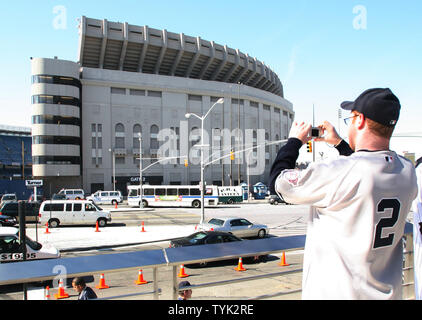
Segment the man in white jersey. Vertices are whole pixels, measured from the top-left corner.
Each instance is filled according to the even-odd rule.
[[[368,89],[353,102],[345,102],[341,104],[342,109],[350,110],[348,137],[349,144],[342,140],[329,121],[320,126],[324,133],[323,137],[316,139],[335,145],[340,154],[340,158],[311,163],[305,171],[294,170],[300,147],[311,139],[308,135],[311,125],[293,123],[287,144],[280,149],[271,169],[269,185],[271,193],[279,193],[289,203],[311,205],[305,248],[302,287],[302,299],[402,299],[402,238],[407,215],[417,192],[415,169],[410,161],[389,150],[389,142],[400,112],[400,103],[396,96],[388,89]]]
[[[415,294],[415,300],[422,300],[422,240],[422,157],[417,160],[416,165],[416,170],[418,185],[418,193],[417,197],[414,202],[414,206],[413,211],[414,211],[413,222],[413,234],[414,238],[413,242],[414,246],[414,272]]]

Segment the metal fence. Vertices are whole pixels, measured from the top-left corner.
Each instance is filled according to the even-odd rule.
[[[110,272],[136,270],[140,268],[153,268],[153,290],[149,292],[138,293],[102,298],[106,300],[119,299],[132,296],[150,294],[155,299],[159,299],[161,290],[158,286],[158,268],[172,266],[173,271],[172,284],[172,297],[177,300],[178,292],[177,267],[181,265],[216,261],[276,253],[303,249],[305,244],[305,235],[300,236],[276,237],[257,240],[186,247],[170,248],[155,250],[107,254],[92,256],[85,256],[50,260],[28,261],[0,265],[0,285],[14,284],[50,280],[57,278],[57,270],[66,270],[66,277],[87,276],[102,273]],[[413,255],[413,225],[407,222],[403,242],[404,246],[403,265],[403,300],[415,299],[414,284]],[[303,271],[301,269],[296,269],[285,271],[214,282],[203,283],[185,287],[185,289],[194,289],[224,285],[278,276],[282,276]],[[299,292],[301,288],[278,293],[252,297],[248,299],[259,300]]]

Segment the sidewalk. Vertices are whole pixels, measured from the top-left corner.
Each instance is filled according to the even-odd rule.
[[[174,238],[187,236],[195,232],[195,225],[190,225],[186,226],[160,225],[149,226],[145,223],[144,228],[145,232],[142,232],[142,226],[124,226],[120,227],[108,226],[103,228],[99,228],[100,232],[95,232],[96,228],[92,226],[76,227],[70,227],[49,228],[50,234],[45,234],[45,227],[38,227],[38,242],[45,245],[51,245],[63,252],[68,251],[73,251],[93,249],[99,249],[108,247],[130,245],[169,240]],[[37,239],[36,228],[27,228],[26,233],[33,240]]]

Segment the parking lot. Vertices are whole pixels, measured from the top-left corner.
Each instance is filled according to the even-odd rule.
[[[128,207],[124,204],[119,206],[116,210],[114,206],[102,206],[105,210],[112,209],[112,223],[96,232],[93,225],[62,226],[58,228],[50,229],[50,234],[45,234],[45,227],[39,225],[36,229],[34,224],[28,224],[27,233],[30,237],[57,247],[62,251],[62,257],[103,254],[139,250],[150,250],[169,247],[169,239],[193,233],[200,219],[200,210],[192,208],[150,208],[143,210]],[[256,201],[252,203],[237,204],[206,208],[205,213],[206,221],[213,217],[243,217],[255,223],[267,224],[270,230],[270,237],[288,235],[304,234],[306,229],[306,218],[308,210],[307,206],[273,206],[264,201]],[[238,262],[217,262],[204,268],[186,268],[193,282],[205,282],[239,276],[234,268]],[[97,290],[98,296],[106,297],[117,296],[138,290],[137,286],[133,286],[133,279],[137,277],[136,272],[114,272],[105,276],[111,288],[107,290]],[[194,298],[205,299],[216,296],[225,299],[246,297],[251,294],[244,292],[251,284],[240,283],[212,288],[203,288],[195,290]],[[285,279],[275,279],[276,286],[269,286],[270,279],[254,281],[254,294],[268,294],[268,288],[275,290],[282,288],[300,287],[301,275],[290,275]],[[266,262],[246,265],[247,271],[244,275],[258,274],[262,272],[278,272],[282,268],[278,265],[281,254],[271,255]],[[171,267],[160,269],[160,282],[159,287],[163,289],[163,294],[169,294],[172,290],[165,290],[165,286],[171,286]],[[290,266],[284,268],[301,268],[302,251],[286,253]],[[4,292],[1,298],[14,299],[22,299],[22,292],[17,288],[9,288],[10,292]],[[152,270],[145,269],[144,273],[146,279],[151,279]],[[94,279],[90,285],[95,286],[99,280],[99,275],[93,275]],[[76,297],[76,293],[72,293],[72,289],[68,288],[71,299]],[[141,225],[144,221],[145,232],[141,232]],[[160,299],[172,298],[161,295]],[[144,300],[153,297],[141,296]],[[301,298],[296,295],[291,298]]]

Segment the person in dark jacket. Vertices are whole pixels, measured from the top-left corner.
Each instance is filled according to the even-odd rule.
[[[84,300],[97,299],[97,296],[93,289],[87,286],[86,285],[85,280],[81,277],[75,277],[72,282],[72,287],[79,293],[78,298],[78,300]]]

